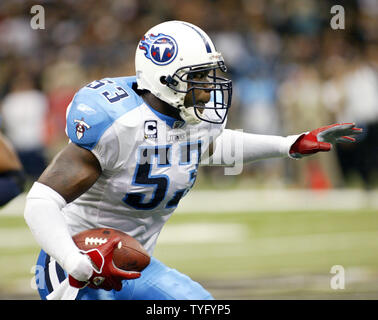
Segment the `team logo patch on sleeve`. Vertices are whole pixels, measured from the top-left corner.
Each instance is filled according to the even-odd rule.
[[[75,124],[76,122],[76,135],[79,140],[82,138],[85,132],[85,130],[89,129],[91,127],[85,122],[84,122],[83,118],[80,120],[75,119],[74,122]]]
[[[170,36],[160,33],[156,35],[151,34],[143,36],[141,40],[139,45],[139,49],[144,50],[146,58],[150,59],[154,63],[158,65],[166,65],[172,62],[176,58],[178,49],[176,41]]]

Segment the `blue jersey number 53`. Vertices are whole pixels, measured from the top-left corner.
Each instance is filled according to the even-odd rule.
[[[119,86],[115,86],[114,82],[110,80],[96,80],[85,86],[92,89],[98,89],[108,84],[113,84],[113,86],[107,86],[106,90],[102,91],[101,94],[111,103],[117,102],[118,101],[129,96],[125,89]]]
[[[169,159],[169,154],[171,149],[171,145],[166,146],[144,147],[139,150],[139,160],[134,173],[132,184],[135,185],[145,187],[153,187],[154,189],[151,199],[147,202],[144,202],[145,194],[143,193],[133,192],[127,193],[122,200],[128,205],[138,210],[150,210],[156,208],[165,199],[170,181],[168,176],[163,174],[158,175],[154,175],[151,173],[153,160],[153,157],[157,157],[157,167],[171,166]],[[201,143],[199,140],[193,147],[193,144],[187,143],[182,144],[180,150],[181,154],[180,165],[187,165],[191,163],[192,159],[192,152],[195,151],[197,155],[196,164],[196,168],[189,172],[190,187],[189,188],[177,190],[171,199],[170,198],[165,207],[168,208],[176,207],[183,196],[193,187],[196,177],[200,154],[201,147]]]

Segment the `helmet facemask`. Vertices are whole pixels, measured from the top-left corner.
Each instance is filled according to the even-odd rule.
[[[179,106],[182,115],[183,111],[190,119],[190,114],[194,114],[196,118],[202,121],[219,124],[223,123],[227,117],[228,111],[231,105],[232,91],[232,81],[217,74],[218,73],[227,71],[226,67],[222,61],[210,64],[208,63],[181,67],[171,76],[166,77],[164,81],[167,86],[179,94],[184,95],[191,93],[192,97],[193,106]],[[196,102],[195,90],[203,90],[212,92],[210,101],[205,104]],[[208,72],[207,81],[201,81],[193,79],[193,75],[200,72]],[[186,87],[186,91],[182,89]]]

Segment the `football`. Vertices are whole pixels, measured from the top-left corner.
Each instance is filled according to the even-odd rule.
[[[118,236],[121,239],[118,245],[114,250],[113,255],[113,262],[116,267],[126,271],[136,271],[140,272],[146,268],[150,262],[150,256],[140,243],[135,239],[129,235],[119,230],[108,228],[97,228],[85,230],[73,236],[73,239],[78,248],[85,251],[95,248],[105,243],[114,236]]]

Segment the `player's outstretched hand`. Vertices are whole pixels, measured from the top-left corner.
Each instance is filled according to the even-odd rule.
[[[315,153],[320,152],[330,151],[332,147],[335,143],[341,142],[346,143],[351,143],[357,141],[351,136],[363,133],[362,132],[362,128],[355,128],[355,123],[344,123],[340,124],[334,124],[319,128],[312,131],[306,134],[301,135],[291,147],[290,151],[290,155],[295,158],[301,158]]]
[[[74,287],[78,288],[82,288],[88,285],[90,287],[96,289],[115,290],[120,291],[122,287],[122,280],[127,279],[135,279],[141,276],[141,272],[131,271],[125,271],[116,267],[113,262],[113,252],[120,241],[120,237],[114,237],[107,242],[94,249],[83,252],[85,254],[91,259],[94,271],[91,277],[88,281],[80,281],[69,275],[69,284]]]

